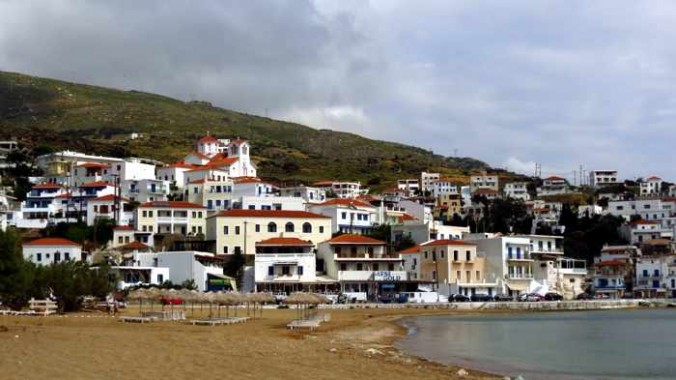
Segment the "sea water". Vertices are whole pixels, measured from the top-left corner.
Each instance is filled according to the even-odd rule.
[[[503,375],[514,376],[521,375],[527,380],[649,379],[656,380],[676,380],[676,309],[645,309],[640,310],[585,311],[581,312],[550,312],[519,314],[450,316],[434,316],[411,319],[403,322],[409,329],[409,335],[397,345],[406,352],[435,361],[478,369]]]

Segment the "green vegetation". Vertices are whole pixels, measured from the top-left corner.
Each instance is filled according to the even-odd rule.
[[[448,176],[463,176],[476,169],[487,168],[483,162],[468,158],[447,158],[423,149],[395,143],[372,140],[353,134],[313,128],[297,124],[222,109],[205,102],[185,102],[157,95],[135,91],[124,91],[47,79],[12,73],[0,72],[0,138],[18,137],[22,145],[32,149],[67,149],[117,156],[139,156],[171,161],[182,158],[191,148],[195,140],[207,132],[222,138],[244,138],[252,141],[253,154],[262,175],[268,180],[309,182],[325,179],[357,180],[382,188],[392,185],[397,178],[416,176],[422,171],[437,171]],[[144,133],[144,138],[129,141],[126,137],[132,132]]]
[[[19,309],[25,306],[30,298],[42,299],[51,296],[55,298],[60,311],[69,311],[78,310],[82,305],[82,298],[87,295],[98,297],[105,297],[113,288],[110,279],[110,273],[107,266],[102,266],[91,270],[87,262],[67,261],[48,266],[37,266],[23,259],[19,234],[11,230],[6,232],[0,231],[0,301],[13,308]]]

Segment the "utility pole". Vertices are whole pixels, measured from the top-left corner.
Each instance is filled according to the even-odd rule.
[[[581,163],[579,167],[580,179],[580,186],[584,186],[585,184],[584,173],[583,166]]]

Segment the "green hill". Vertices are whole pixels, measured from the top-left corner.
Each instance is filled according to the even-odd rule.
[[[487,167],[485,163],[471,158],[447,158],[423,149],[396,143],[373,140],[349,133],[315,129],[305,126],[237,112],[215,107],[206,102],[185,102],[158,95],[134,91],[125,91],[4,72],[0,72],[0,138],[17,138],[22,145],[29,148],[73,149],[91,153],[119,156],[143,156],[169,162],[183,157],[190,149],[195,139],[209,131],[213,135],[222,138],[240,137],[251,141],[253,154],[263,178],[280,181],[312,181],[326,179],[359,180],[377,188],[392,185],[397,178],[418,176],[421,171],[436,171],[449,175],[459,175]],[[143,139],[130,141],[126,138],[132,131],[145,134]]]

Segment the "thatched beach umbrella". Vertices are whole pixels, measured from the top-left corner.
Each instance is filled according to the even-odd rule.
[[[142,313],[143,303],[143,299],[148,299],[150,296],[147,291],[147,290],[143,288],[141,288],[130,291],[128,297],[132,299],[135,299],[139,301],[139,312]]]

